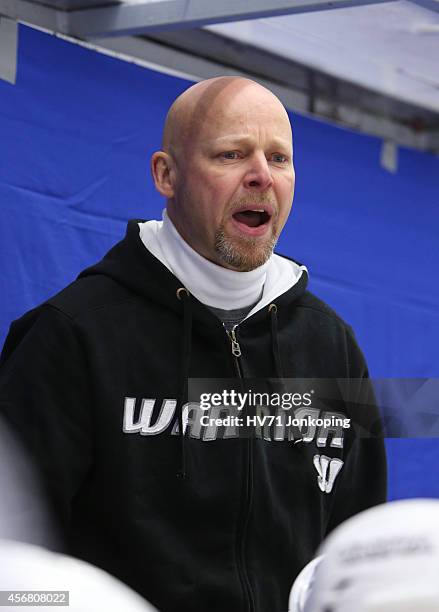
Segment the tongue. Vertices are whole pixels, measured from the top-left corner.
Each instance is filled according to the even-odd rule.
[[[235,213],[234,217],[237,221],[246,225],[250,227],[258,227],[261,223],[261,213],[257,212],[249,211]]]

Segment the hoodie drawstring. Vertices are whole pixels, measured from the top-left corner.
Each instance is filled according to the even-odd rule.
[[[276,376],[279,380],[281,387],[284,388],[283,377],[283,373],[281,360],[279,346],[278,334],[277,305],[271,302],[268,309],[270,314],[271,324],[271,330],[272,352],[275,365]],[[302,442],[303,438],[301,431],[297,426],[293,425],[291,427],[294,438],[294,445],[300,442]]]
[[[183,426],[183,404],[186,396],[190,365],[192,334],[192,315],[189,291],[184,287],[180,287],[176,292],[176,297],[182,302],[183,308],[183,332],[181,350],[181,362],[179,391],[177,400],[178,420],[178,424],[181,442],[181,465],[180,469],[177,473],[177,478],[186,479],[186,460],[185,437],[185,432]]]
[[[269,305],[269,310],[271,322],[271,330],[272,352],[275,365],[276,377],[281,380],[283,377],[282,367],[279,346],[278,335],[277,306],[276,304],[273,303]]]

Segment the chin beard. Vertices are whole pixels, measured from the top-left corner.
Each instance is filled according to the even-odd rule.
[[[277,242],[277,234],[274,230],[271,237],[264,242],[254,238],[250,238],[232,239],[226,235],[222,224],[217,230],[215,234],[215,249],[220,261],[227,267],[243,272],[247,272],[255,269],[265,264],[272,254]]]

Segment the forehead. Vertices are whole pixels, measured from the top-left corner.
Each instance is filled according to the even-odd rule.
[[[287,113],[278,99],[266,89],[258,86],[238,83],[233,86],[224,88],[218,91],[206,91],[199,99],[192,109],[192,134],[207,143],[214,141],[226,141],[230,138],[236,139],[238,136],[242,138],[272,139],[282,141],[287,145],[292,143],[291,127]]]

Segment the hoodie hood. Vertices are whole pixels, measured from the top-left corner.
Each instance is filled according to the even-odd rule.
[[[154,232],[158,230],[157,222],[148,222],[141,220],[133,220],[128,223],[125,238],[113,247],[100,262],[82,272],[79,278],[95,275],[107,276],[137,294],[176,311],[181,311],[181,306],[175,298],[179,288],[185,287],[191,296],[193,316],[205,320],[207,315],[210,319],[215,316],[194,296],[184,282],[172,273],[168,266],[158,258],[160,254],[155,250],[155,255],[146,248],[139,233],[139,223],[144,228],[147,223],[149,227],[148,232]],[[302,296],[306,289],[308,280],[308,273],[305,266],[289,258],[275,254],[269,261],[262,297],[247,316],[246,320],[261,312],[267,310],[267,306],[274,302],[279,306],[290,304]],[[210,264],[216,268],[216,264]]]
[[[296,284],[305,268],[292,261],[273,254],[264,264],[250,271],[242,272],[231,270],[210,261],[194,250],[181,236],[164,210],[162,221],[151,221],[139,224],[140,237],[146,248],[170,270],[199,301],[207,306],[223,310],[243,309],[254,305],[253,312],[270,303],[270,301]]]

